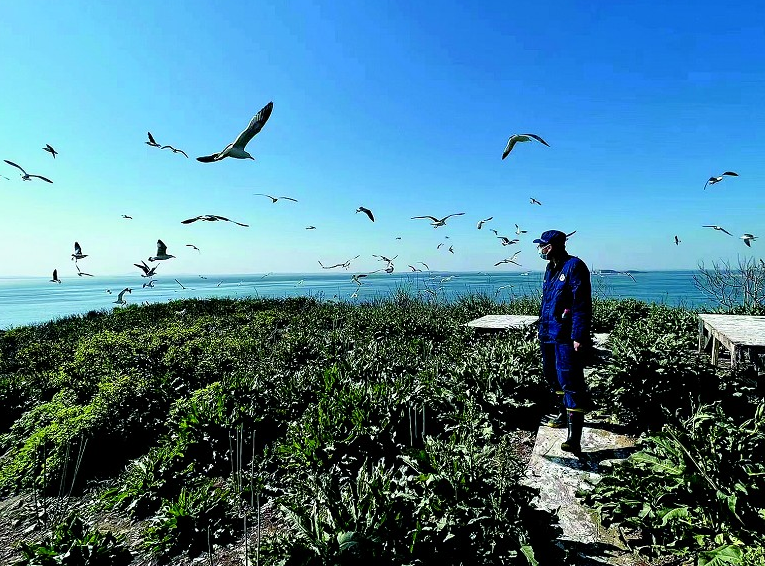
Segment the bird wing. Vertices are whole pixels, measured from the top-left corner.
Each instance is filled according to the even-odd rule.
[[[566,234],[566,238],[568,238],[573,235],[578,231],[576,230],[575,230],[570,233]]]
[[[141,269],[144,273],[148,273],[148,266],[134,263],[134,267],[135,266]]]
[[[509,139],[503,152],[502,159],[504,160],[509,154],[512,150],[517,141],[517,137],[516,135],[512,135]]]
[[[280,198],[286,200],[295,201],[293,202],[298,202],[298,200],[290,197],[284,196],[282,196],[278,198]]]
[[[743,240],[745,244],[749,247],[751,247],[750,240],[746,238]]]
[[[707,186],[708,186],[710,182],[714,181],[714,179],[716,178],[712,177],[705,183],[704,187],[704,191],[705,190]]]
[[[429,270],[430,269],[428,265],[427,264],[423,262],[418,262],[421,264]]]
[[[218,157],[219,153],[215,153],[213,154],[208,156],[196,157],[197,161],[205,163],[213,162],[216,161],[217,157]]]
[[[464,215],[465,213],[463,212],[461,213],[456,213],[448,215],[441,219],[441,222],[443,222],[449,218],[453,216],[455,216]]]
[[[175,150],[175,148],[174,148],[170,145],[164,145],[166,146],[161,146],[160,149],[164,149],[169,148],[172,150]]]
[[[185,151],[178,149],[176,149],[176,152],[182,153],[187,159],[188,157],[188,156]]]
[[[57,269],[54,269],[53,272],[53,280],[56,280],[57,278]]]
[[[166,255],[167,250],[167,246],[160,240],[158,238],[157,243],[157,256]]]
[[[434,222],[439,222],[439,219],[436,218],[432,216],[427,215],[425,216],[419,216],[411,217],[411,219],[430,219]]]
[[[542,138],[537,135],[528,133],[529,134],[522,134],[522,135],[531,137],[532,138],[538,141],[548,147],[550,147],[548,143],[543,140]]]
[[[720,230],[729,235],[733,235],[732,234],[723,228],[721,227],[719,227],[719,231]]]
[[[176,278],[175,280],[181,287],[181,288],[185,289],[185,288]]]
[[[730,171],[728,171],[723,173],[722,172],[722,176],[738,176],[738,174],[734,172]]]
[[[8,160],[3,160],[10,165],[15,167],[22,171],[24,175],[27,175],[26,171],[20,166],[19,165]]]
[[[45,177],[38,175],[31,174],[33,175],[28,175],[28,177],[33,178],[38,178],[42,180],[52,184],[53,183],[52,180],[49,179]]]
[[[246,129],[242,131],[233,143],[233,147],[244,148],[251,139],[258,133],[259,133],[269,118],[273,108],[273,102],[270,102],[260,110],[252,119]]]
[[[158,145],[150,132],[147,132],[150,143]]]
[[[75,242],[74,245],[75,255],[81,255],[82,253],[81,247],[78,242]]]
[[[263,196],[267,197],[273,201],[274,202],[276,202],[278,199],[270,195],[261,193],[255,193],[254,196]]]
[[[187,219],[182,221],[183,224],[189,224],[201,219],[202,217],[203,216],[198,216],[193,218]]]

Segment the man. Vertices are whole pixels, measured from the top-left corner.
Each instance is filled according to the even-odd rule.
[[[549,230],[533,241],[538,245],[540,257],[548,261],[544,277],[539,333],[544,375],[548,383],[562,403],[559,414],[553,416],[547,424],[551,426],[568,426],[568,437],[561,445],[562,450],[574,453],[581,453],[581,438],[585,412],[591,403],[584,379],[583,359],[591,345],[590,336],[592,309],[591,287],[589,270],[582,260],[568,254],[565,247],[566,233],[555,230]]]

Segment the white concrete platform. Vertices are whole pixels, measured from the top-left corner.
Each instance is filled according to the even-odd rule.
[[[493,330],[500,330],[514,328],[523,328],[534,324],[538,321],[539,317],[534,315],[487,315],[466,323],[466,326],[482,329]]]

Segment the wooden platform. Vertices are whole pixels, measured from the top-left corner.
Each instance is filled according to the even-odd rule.
[[[765,316],[730,315],[710,314],[699,314],[699,352],[703,352],[711,345],[712,364],[716,365],[718,361],[719,349],[721,345],[730,352],[731,362],[731,368],[735,368],[738,363],[743,360],[746,353],[755,365],[760,365],[759,354],[765,354]]]
[[[487,315],[466,323],[467,326],[485,330],[501,330],[515,328],[520,329],[535,324],[540,317],[531,315]]]

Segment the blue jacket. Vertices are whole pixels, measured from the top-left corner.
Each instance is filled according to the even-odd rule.
[[[592,303],[590,273],[584,262],[577,257],[567,256],[557,267],[553,267],[553,261],[549,262],[544,276],[541,313],[539,327],[539,339],[544,342],[568,342],[575,341],[589,344],[592,313]]]

